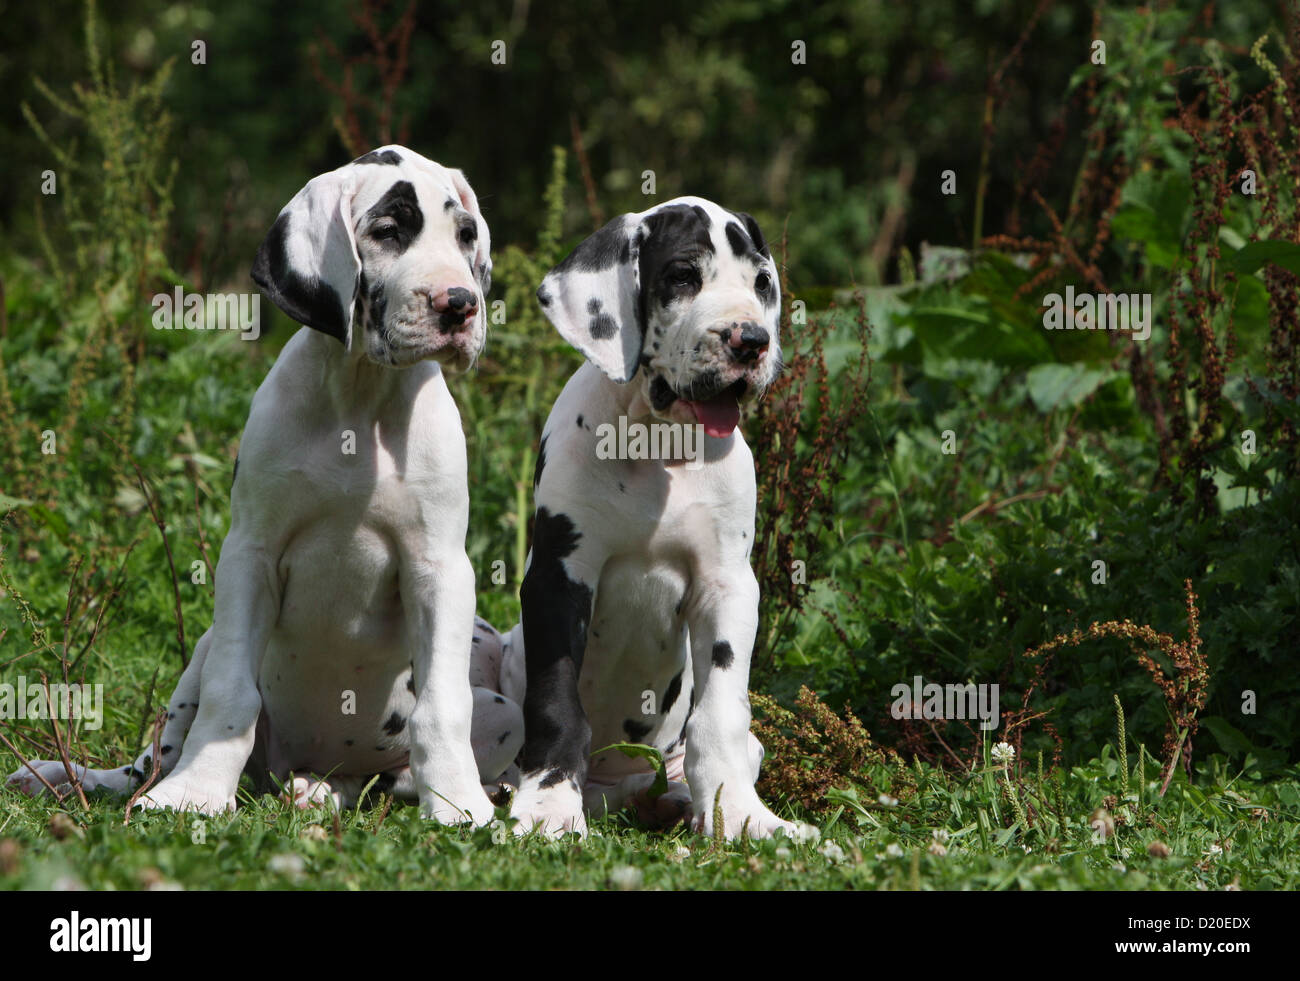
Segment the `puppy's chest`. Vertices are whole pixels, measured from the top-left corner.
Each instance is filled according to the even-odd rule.
[[[665,466],[657,461],[634,464],[614,464],[578,496],[596,517],[592,531],[609,542],[613,551],[638,555],[648,562],[673,564],[688,554],[715,555],[742,531],[748,530],[743,510],[717,493],[717,487],[681,465]]]
[[[395,478],[389,478],[360,493],[338,493],[320,503],[294,533],[280,559],[279,572],[283,593],[279,626],[298,635],[324,634],[361,643],[391,641],[403,622],[400,589],[401,552],[399,538],[413,534],[411,493]]]

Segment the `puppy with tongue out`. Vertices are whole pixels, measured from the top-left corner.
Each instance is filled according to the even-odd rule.
[[[521,592],[522,621],[503,639],[502,692],[524,704],[525,730],[520,787],[512,806],[516,833],[586,834],[586,816],[634,806],[642,819],[665,824],[684,819],[706,835],[764,837],[794,827],[766,808],[753,788],[764,751],[749,731],[748,668],[757,625],[759,590],[750,566],[756,497],[754,461],[738,427],[743,408],[759,397],[780,372],[778,272],[756,220],[703,199],[686,197],[610,221],[545,277],[537,300],[557,330],[588,359],[566,384],[544,427],[537,463],[532,548]],[[651,794],[654,773],[645,759],[608,748],[625,742],[648,744],[663,753],[670,779],[667,792]]]

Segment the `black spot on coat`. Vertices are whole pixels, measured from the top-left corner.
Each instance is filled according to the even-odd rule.
[[[396,735],[405,727],[406,721],[398,712],[394,711],[386,721],[383,726],[384,732],[390,735]]]
[[[402,164],[402,158],[394,150],[387,150],[381,151],[373,150],[353,160],[352,164],[367,164],[398,165]]]
[[[399,255],[405,252],[423,229],[424,218],[414,186],[410,181],[396,181],[378,202],[368,210],[364,218],[368,222],[373,222],[381,218],[392,218],[396,225],[395,237],[383,240],[386,247],[392,247]]]
[[[770,258],[770,252],[764,236],[756,220],[749,214],[742,212],[732,212],[743,223],[755,250],[764,258]]]
[[[667,714],[675,703],[680,694],[682,683],[682,672],[679,671],[671,680],[668,685],[662,700],[661,707],[661,714]]]
[[[712,652],[712,662],[714,666],[722,669],[726,669],[730,667],[734,660],[734,653],[728,641],[718,641],[713,645]]]
[[[540,441],[538,455],[535,465],[533,482],[535,491],[539,484],[541,476],[546,463],[546,446],[548,437],[544,435]]]
[[[554,273],[571,272],[598,272],[630,260],[629,240],[625,230],[624,218],[620,216],[613,219],[578,245],[553,271]],[[549,301],[543,298],[539,289],[539,300],[544,307]]]

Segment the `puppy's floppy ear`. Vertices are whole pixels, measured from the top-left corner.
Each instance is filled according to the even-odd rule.
[[[295,320],[339,339],[347,347],[350,343],[354,301],[361,266],[352,226],[353,178],[344,169],[315,177],[284,207],[256,254],[251,272],[253,279],[273,303]]]
[[[476,221],[478,233],[474,258],[474,272],[485,298],[490,289],[492,266],[490,255],[490,236],[488,226],[481,212],[476,195],[461,169],[447,168],[463,207],[473,215]]]
[[[627,214],[615,218],[577,246],[576,250],[546,275],[536,294],[544,312],[562,336],[611,379],[620,383],[629,381],[637,371],[644,335],[640,301],[639,250],[643,234],[642,216]]]

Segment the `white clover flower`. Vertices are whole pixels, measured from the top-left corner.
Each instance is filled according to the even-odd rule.
[[[1010,764],[1014,759],[1016,754],[1013,746],[1006,742],[1000,742],[991,748],[991,756],[994,762],[1006,765]]]
[[[625,891],[635,890],[641,887],[643,880],[643,873],[641,869],[631,866],[624,865],[613,868],[609,874],[609,881],[614,888]]]
[[[291,878],[295,878],[303,874],[305,870],[305,863],[302,857],[295,853],[283,853],[272,856],[266,865],[270,871],[285,875]]]
[[[928,850],[929,854],[941,857],[946,856],[948,851],[945,845],[936,839],[929,845]]]
[[[820,840],[820,830],[813,825],[801,822],[796,822],[792,833],[781,829],[784,834],[785,832],[792,842],[799,844],[815,843]]]
[[[818,850],[821,855],[833,863],[842,862],[845,858],[845,854],[841,847],[835,842],[831,840],[827,840],[821,844]]]
[[[941,844],[945,844],[949,841],[950,835],[949,830],[942,828],[937,828],[932,831],[932,837],[934,841]]]
[[[896,807],[898,803],[898,799],[887,794],[883,793],[878,796],[878,802],[885,807]]]
[[[689,848],[684,845],[679,843],[674,849],[671,857],[675,860],[683,860],[690,857],[691,853]]]
[[[777,848],[774,854],[777,860],[782,861],[789,861],[793,855],[790,849],[782,846]]]
[[[904,852],[900,845],[896,843],[890,843],[886,848],[885,854],[889,857],[894,858],[898,858],[903,856]]]

